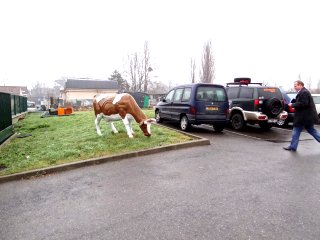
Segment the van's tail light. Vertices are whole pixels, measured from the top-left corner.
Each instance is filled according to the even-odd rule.
[[[191,108],[190,106],[189,113],[195,115],[196,113],[196,109],[193,105]]]

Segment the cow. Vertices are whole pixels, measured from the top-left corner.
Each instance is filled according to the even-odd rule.
[[[125,126],[129,138],[133,138],[134,133],[132,129],[132,123],[133,119],[138,123],[145,136],[151,137],[151,123],[155,123],[155,119],[148,119],[136,102],[134,98],[129,94],[124,93],[120,94],[105,94],[95,95],[93,101],[93,105],[95,116],[96,116],[95,123],[97,134],[101,136],[102,135],[100,127],[100,122],[102,118],[109,122],[114,133],[118,133],[117,129],[114,127],[113,122],[114,121],[122,120]]]

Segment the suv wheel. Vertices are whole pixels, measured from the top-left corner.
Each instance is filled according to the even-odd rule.
[[[282,104],[280,100],[276,98],[271,98],[267,100],[266,99],[263,110],[267,115],[270,114],[272,116],[276,116],[281,113],[281,112],[283,108]]]
[[[159,123],[161,123],[163,120],[160,116],[159,110],[156,110],[155,113],[156,122]]]
[[[242,115],[243,114],[238,113],[234,113],[236,114],[232,115],[231,120],[231,124],[233,129],[237,130],[241,130],[245,128],[246,124]]]
[[[180,127],[182,131],[186,131],[190,128],[190,124],[188,119],[187,116],[185,116],[185,115],[181,117],[180,122]]]
[[[263,130],[267,130],[271,129],[273,125],[269,123],[266,121],[261,121],[260,123],[259,121],[259,125]]]

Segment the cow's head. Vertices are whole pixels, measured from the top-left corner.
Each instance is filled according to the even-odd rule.
[[[156,122],[156,120],[154,119],[149,119],[145,120],[140,123],[140,127],[143,132],[145,136],[150,137],[151,135],[151,124]]]

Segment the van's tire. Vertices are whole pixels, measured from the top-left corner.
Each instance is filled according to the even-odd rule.
[[[189,121],[186,115],[183,115],[180,120],[180,127],[182,131],[188,131],[191,125],[189,122]]]
[[[231,125],[233,129],[238,130],[243,130],[246,126],[246,122],[245,122],[243,117],[241,113],[236,113],[232,115],[231,120]]]
[[[155,113],[155,118],[157,123],[161,123],[163,120],[160,116],[159,110],[156,110]]]
[[[276,98],[271,98],[264,101],[263,107],[263,111],[266,115],[274,117],[280,114],[283,110],[283,106],[280,100]]]

